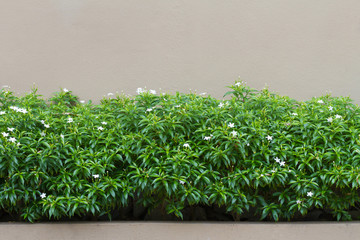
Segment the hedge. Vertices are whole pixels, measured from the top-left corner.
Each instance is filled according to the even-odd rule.
[[[17,97],[5,87],[0,93],[0,210],[17,221],[42,221],[90,216],[96,219],[102,216],[112,219],[116,210],[129,208],[150,210],[157,209],[164,216],[174,216],[178,219],[189,219],[188,213],[199,207],[216,209],[236,221],[246,218],[276,221],[297,219],[317,209],[338,220],[350,220],[359,207],[360,126],[359,107],[347,97],[333,97],[328,95],[302,102],[272,93],[268,89],[258,90],[252,89],[241,81],[237,81],[226,94],[227,98],[220,100],[200,94],[167,94],[139,88],[135,97],[120,95],[103,98],[100,104],[84,103],[65,88],[46,101],[34,89],[28,95]],[[122,219],[133,219],[129,214]]]

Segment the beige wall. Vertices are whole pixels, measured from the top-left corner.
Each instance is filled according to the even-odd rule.
[[[360,103],[360,0],[260,0],[256,1],[248,0],[158,0],[154,1],[132,0],[2,0],[0,10],[0,85],[10,85],[14,91],[24,92],[30,89],[35,82],[42,94],[48,95],[62,87],[70,88],[83,99],[97,99],[109,92],[123,91],[134,95],[136,88],[146,86],[152,89],[170,91],[196,89],[200,92],[207,92],[216,97],[221,97],[226,90],[225,86],[231,84],[239,76],[254,88],[262,88],[265,84],[269,84],[271,90],[299,99],[305,99],[332,91],[334,95],[350,95]]]
[[[114,240],[118,239],[135,240],[234,240],[324,240],[356,240],[360,238],[360,233],[359,222],[335,223],[279,223],[275,224],[269,223],[189,223],[123,222],[108,222],[106,223],[100,223],[46,224],[0,224],[0,229],[3,239],[50,240],[74,240]]]

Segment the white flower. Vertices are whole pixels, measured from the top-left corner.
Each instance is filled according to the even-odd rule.
[[[224,107],[224,103],[221,102],[221,103],[217,106],[221,108]]]
[[[15,143],[16,141],[17,140],[13,137],[11,137],[10,136],[9,141]]]
[[[67,88],[63,88],[64,93],[65,92],[69,92],[69,91]]]
[[[25,109],[20,108],[18,111],[24,113],[25,115],[28,111]]]
[[[45,132],[41,132],[40,134],[43,138],[46,134]]]
[[[12,128],[8,127],[8,129],[7,127],[8,131],[13,132],[14,130],[14,128]]]
[[[17,145],[18,146],[22,145],[18,142]]]
[[[100,126],[101,127],[96,128],[101,131],[105,129],[104,128]]]
[[[206,92],[205,92],[203,93],[198,94],[201,96],[203,96],[207,94]]]
[[[190,148],[190,145],[188,143],[184,143],[183,147]]]
[[[322,101],[324,100],[318,100],[317,102],[321,104],[325,103]]]
[[[234,138],[237,134],[237,132],[236,131],[232,131],[231,133],[233,136]]]
[[[67,123],[69,123],[73,122],[73,118],[69,117],[67,120]]]
[[[179,183],[183,185],[185,184],[185,182],[181,180],[179,180]]]
[[[285,161],[281,161],[279,164],[281,165],[279,166],[285,166]]]
[[[85,103],[85,100],[80,100],[80,103]]]
[[[276,156],[274,160],[278,163],[280,163],[281,160],[277,157]]]
[[[204,139],[205,140],[209,141],[211,138],[211,136],[205,136]]]
[[[271,170],[272,173],[275,173],[275,170]]]
[[[144,89],[141,88],[137,88],[137,92],[136,90],[137,94],[140,94],[144,92]]]
[[[60,134],[60,136],[63,140],[64,139],[64,135],[62,134]]]
[[[297,116],[299,114],[295,113],[292,113],[293,116]]]
[[[153,108],[149,108],[145,111],[148,112],[149,112],[153,110]]]
[[[314,194],[310,191],[311,192],[307,192],[307,196],[310,197],[314,196],[312,195]]]
[[[177,105],[174,107],[178,108],[182,106],[181,105]]]
[[[107,125],[107,122],[103,121],[104,122],[100,122],[102,123],[100,124]]]
[[[247,142],[246,146],[250,146],[249,142],[248,144]]]
[[[43,120],[39,121],[43,124],[45,124],[45,121]]]
[[[332,122],[333,120],[332,116],[331,118],[330,116],[327,120],[328,122]]]
[[[14,106],[10,106],[9,108],[13,110],[18,111],[20,109],[18,107]]]
[[[261,173],[260,177],[264,177],[263,173],[262,175]]]
[[[150,93],[155,95],[156,93],[156,91],[154,90],[150,90]]]
[[[234,127],[234,123],[231,123],[231,121],[228,125],[228,127],[233,128]]]
[[[6,113],[5,111],[0,111],[0,115],[2,115]]]
[[[98,178],[99,178],[99,174],[96,174],[92,175],[95,179]]]
[[[303,202],[301,200],[297,200],[296,202],[297,204],[301,204]]]
[[[113,96],[114,94],[110,92],[106,94],[108,95],[106,96]]]
[[[343,117],[340,115],[336,114],[335,117],[337,119],[341,119]]]
[[[49,124],[44,124],[45,129],[46,128],[49,128],[50,127]]]
[[[332,111],[334,109],[332,108],[334,107],[330,106],[328,107],[329,111]]]
[[[43,198],[47,197],[46,196],[46,193],[41,193],[40,197]]]
[[[265,138],[270,141],[272,140],[272,136],[269,135]]]
[[[9,133],[3,132],[2,133],[3,137],[5,137],[9,136]]]
[[[235,86],[240,86],[241,84],[241,82],[237,82],[236,81]]]

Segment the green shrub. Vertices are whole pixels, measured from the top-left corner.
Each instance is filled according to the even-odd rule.
[[[351,220],[350,210],[359,205],[360,128],[359,107],[351,103],[350,98],[325,96],[301,102],[271,93],[266,89],[259,91],[249,88],[242,82],[236,82],[226,94],[232,96],[231,100],[219,100],[194,94],[156,94],[152,91],[138,89],[138,95],[133,98],[122,96],[102,99],[101,104],[81,104],[71,91],[62,91],[47,101],[40,98],[35,91],[23,97],[15,97],[12,92],[1,90],[0,95],[0,208],[11,215],[30,221],[89,215],[110,217],[114,209],[127,207],[134,199],[139,206],[157,207],[182,219],[186,208],[193,206],[222,206],[236,221],[249,212],[260,219],[275,220],[289,220],[307,213],[316,208],[329,212],[338,220]]]

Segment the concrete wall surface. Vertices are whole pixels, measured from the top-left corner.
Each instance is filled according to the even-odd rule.
[[[79,240],[98,240],[115,239],[138,240],[181,240],[179,239],[196,240],[258,240],[262,239],[271,240],[301,240],[324,239],[328,240],[351,239],[351,240],[360,239],[360,222],[335,223],[331,222],[321,223],[236,223],[171,223],[149,222],[109,222],[107,223],[78,223],[68,224],[62,223],[40,224],[22,224],[4,223],[0,224],[1,239],[52,240],[70,240],[74,239]]]
[[[260,89],[269,84],[270,90],[302,100],[331,91],[335,95],[349,95],[360,103],[360,25],[360,0],[260,0],[256,1],[246,0],[160,0],[154,1],[132,0],[10,0],[1,2],[0,15],[0,85],[10,85],[14,91],[23,93],[31,89],[34,83],[39,88],[39,92],[48,96],[62,87],[72,90],[84,100],[101,98],[108,92],[123,92],[134,95],[137,87],[145,87],[157,90],[186,92],[190,89],[208,93],[220,99],[226,91],[226,86],[232,83],[240,76],[252,87]]]

